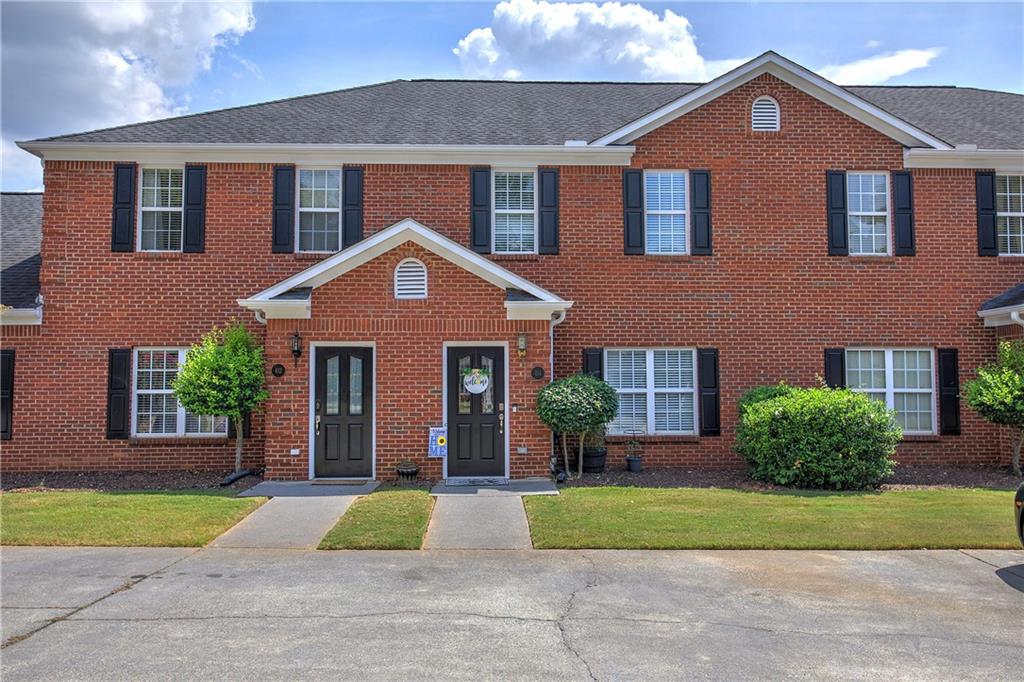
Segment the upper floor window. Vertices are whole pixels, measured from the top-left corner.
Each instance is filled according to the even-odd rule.
[[[394,278],[394,290],[396,299],[422,299],[427,297],[427,271],[425,265],[416,258],[408,258],[401,261],[395,269]]]
[[[688,176],[687,171],[644,171],[645,224],[645,241],[647,254],[684,254],[688,252],[687,234],[688,214],[687,192]]]
[[[1024,255],[1024,175],[996,175],[996,206],[998,250],[1000,255],[1010,255],[1019,256]]]
[[[889,227],[890,223],[889,208],[888,174],[879,172],[848,172],[847,183],[849,246],[849,255],[887,255],[889,251]]]
[[[139,245],[140,251],[180,251],[182,247],[184,183],[184,168],[143,168],[140,179],[141,187]]]
[[[852,390],[865,393],[896,411],[896,418],[906,434],[931,434],[935,432],[935,409],[933,355],[931,349],[847,349],[846,354],[846,386]]]
[[[179,348],[148,348],[135,350],[133,404],[133,433],[137,436],[227,436],[227,417],[219,416],[195,415],[186,411],[178,402],[173,392],[172,383],[184,361],[187,350]]]
[[[495,253],[520,253],[531,254],[536,252],[536,173],[532,171],[499,171],[494,171],[494,194],[493,249]]]
[[[760,96],[753,103],[751,113],[751,122],[752,130],[757,131],[778,131],[780,128],[780,115],[779,106],[776,100],[768,96]]]
[[[618,434],[695,434],[697,425],[695,386],[696,351],[692,349],[665,349],[610,349],[605,351],[604,368],[605,380],[618,392],[619,404],[617,415],[609,427],[610,432]]]
[[[299,169],[299,182],[297,219],[298,252],[335,252],[339,250],[341,241],[341,169]]]

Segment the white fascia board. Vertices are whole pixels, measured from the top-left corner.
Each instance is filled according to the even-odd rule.
[[[553,315],[566,311],[573,306],[573,301],[550,302],[542,301],[505,301],[506,315],[508,320],[551,320]]]
[[[335,144],[190,144],[168,143],[97,143],[46,141],[17,142],[20,148],[46,160],[129,161],[145,163],[228,162],[270,163],[292,163],[308,165],[327,165],[373,163],[390,164],[470,164],[518,167],[544,165],[629,165],[634,149],[627,145],[607,147],[552,145],[411,145]]]
[[[42,307],[35,308],[7,308],[0,311],[0,325],[6,326],[21,325],[41,325],[43,312]]]
[[[270,301],[250,298],[248,299],[238,299],[237,303],[243,307],[261,313],[267,319],[311,319],[311,306],[309,300],[293,301]]]
[[[907,146],[925,146],[937,149],[951,149],[950,145],[920,129],[870,103],[799,65],[773,52],[767,52],[658,109],[592,142],[591,146],[629,143],[657,128],[766,73],[771,75]]]
[[[994,327],[1007,326],[1013,324],[1018,324],[1011,316],[1012,313],[1024,314],[1024,303],[1016,305],[987,310],[981,310],[976,313],[981,318],[982,318],[986,327]]]
[[[904,153],[904,167],[909,168],[965,168],[988,169],[1005,172],[1024,172],[1024,150],[1006,150],[962,149],[941,150],[933,149],[906,149]]]

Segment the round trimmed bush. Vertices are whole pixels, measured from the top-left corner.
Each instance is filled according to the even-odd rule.
[[[781,381],[779,384],[768,386],[762,386],[756,387],[745,392],[740,398],[738,402],[738,408],[739,416],[742,418],[749,406],[756,403],[782,396],[789,394],[795,389]]]
[[[781,485],[805,488],[860,489],[873,487],[892,472],[896,446],[902,437],[902,430],[885,405],[862,394],[840,389],[789,387],[782,395],[745,404],[737,435],[737,451],[747,460],[753,478]]]

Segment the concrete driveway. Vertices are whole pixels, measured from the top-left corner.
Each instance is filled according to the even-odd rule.
[[[759,678],[1018,679],[1024,663],[1024,551],[804,552],[690,551],[685,552],[559,551],[332,552],[274,550],[64,549],[7,547],[2,550],[3,679],[379,679],[600,679]]]

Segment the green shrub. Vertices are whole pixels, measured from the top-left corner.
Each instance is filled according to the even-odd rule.
[[[740,398],[738,402],[738,411],[741,419],[749,406],[756,403],[782,396],[790,394],[794,388],[782,382],[776,385],[756,387],[745,392]]]
[[[839,389],[790,387],[784,394],[769,399],[747,404],[737,432],[737,450],[748,462],[753,478],[781,485],[805,488],[858,489],[873,487],[892,472],[895,449],[903,432],[885,405],[862,394]]]
[[[553,431],[560,434],[567,475],[569,470],[567,435],[572,434],[579,436],[579,475],[582,476],[582,453],[586,434],[603,429],[616,416],[618,401],[616,390],[603,380],[585,374],[576,374],[550,383],[540,389],[537,399],[537,412],[540,419]]]
[[[1021,451],[1024,444],[1024,342],[1020,341],[1004,342],[999,343],[997,362],[978,368],[977,379],[967,382],[965,394],[967,403],[988,421],[1016,429],[1017,435],[1013,448],[1012,462],[1013,470],[1018,477],[1022,476],[1021,461]]]

